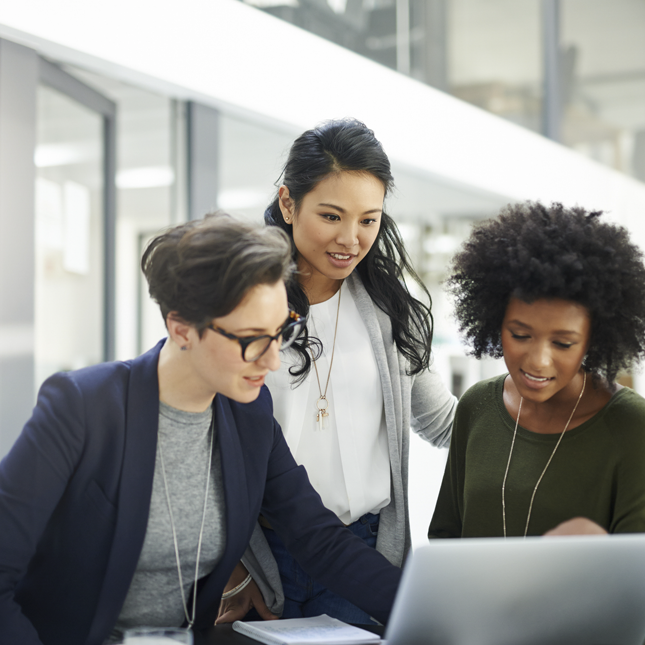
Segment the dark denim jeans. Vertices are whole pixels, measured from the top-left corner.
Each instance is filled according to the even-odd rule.
[[[285,597],[285,605],[282,618],[308,617],[325,614],[349,623],[374,625],[375,621],[366,613],[348,601],[313,580],[300,566],[285,548],[284,544],[274,530],[263,528],[264,532],[277,563],[281,576]],[[368,513],[348,527],[350,531],[362,539],[370,547],[375,548],[379,522],[379,515]]]

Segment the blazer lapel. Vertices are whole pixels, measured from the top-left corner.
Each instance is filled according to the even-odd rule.
[[[132,362],[127,397],[125,427],[125,443],[119,492],[117,517],[114,537],[96,613],[87,642],[92,645],[100,644],[116,622],[133,577],[146,533],[155,464],[159,408],[159,396],[157,370],[159,352],[165,341],[161,341],[158,345]]]
[[[219,443],[226,510],[226,542],[224,552],[216,567],[199,591],[197,615],[201,617],[200,624],[205,624],[204,616],[214,621],[219,605],[219,600],[224,587],[229,578],[233,568],[241,557],[247,544],[256,519],[250,516],[249,494],[245,461],[242,447],[235,422],[228,399],[218,394],[213,403],[216,420],[217,439]]]
[[[224,557],[232,550],[237,550],[242,541],[245,545],[248,540],[246,523],[240,523],[239,518],[248,518],[250,511],[246,467],[242,447],[228,399],[218,394],[215,401],[217,427],[222,463],[222,473],[225,497],[227,528],[226,526],[227,542]]]

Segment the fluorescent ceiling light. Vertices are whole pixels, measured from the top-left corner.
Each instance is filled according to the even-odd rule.
[[[246,4],[248,4],[259,8],[263,8],[279,6],[299,6],[298,0],[246,0]]]
[[[116,175],[116,184],[117,188],[122,189],[163,187],[173,185],[175,178],[174,170],[168,166],[152,166],[126,169],[118,171]]]
[[[36,147],[34,158],[35,165],[39,168],[68,165],[80,163],[86,161],[93,161],[96,157],[95,151],[91,146],[63,144],[41,144]]]
[[[267,207],[269,200],[269,195],[262,191],[251,188],[243,188],[239,189],[231,189],[221,191],[218,196],[218,208],[234,210],[241,209]]]

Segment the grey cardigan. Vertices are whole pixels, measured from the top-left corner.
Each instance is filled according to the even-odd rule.
[[[391,502],[381,510],[376,549],[395,565],[402,566],[411,544],[407,495],[408,475],[409,427],[437,447],[448,446],[457,400],[447,389],[437,374],[431,369],[414,376],[407,375],[408,361],[398,351],[393,339],[390,318],[376,306],[366,291],[358,274],[354,271],[345,282],[365,323],[376,359],[382,386],[391,472]],[[266,604],[273,613],[281,615],[284,599],[278,568],[261,529],[258,524],[242,561],[262,591]]]

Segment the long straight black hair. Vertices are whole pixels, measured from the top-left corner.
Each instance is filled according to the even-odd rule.
[[[389,316],[392,324],[393,338],[399,351],[410,361],[409,374],[416,374],[427,368],[430,362],[433,325],[430,294],[413,268],[394,220],[383,211],[380,227],[374,244],[356,269],[368,293],[377,306]],[[393,189],[393,179],[388,158],[372,130],[360,121],[354,119],[330,120],[300,135],[292,145],[278,185],[285,185],[288,189],[297,213],[304,197],[329,175],[345,171],[369,173],[383,184],[386,197]],[[299,382],[305,378],[311,368],[310,350],[319,342],[305,334],[292,346],[302,357],[301,365],[292,367],[289,371]],[[283,220],[277,195],[264,214],[265,224],[283,229],[291,239],[293,258],[297,263],[298,251],[293,240],[292,226]],[[304,290],[295,276],[286,284],[290,306],[301,315],[308,315],[310,305]],[[412,296],[403,281],[406,273],[415,281],[428,300],[428,306]]]

